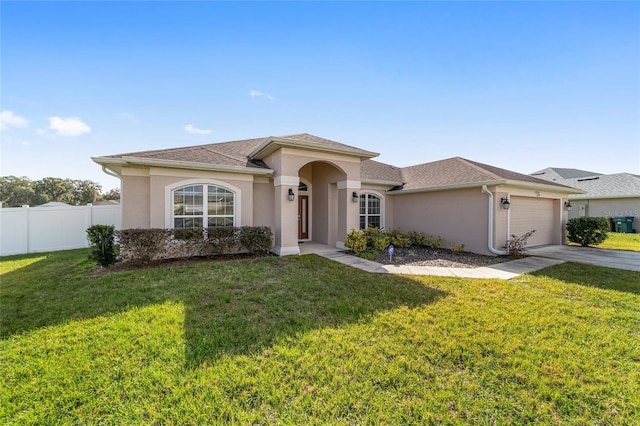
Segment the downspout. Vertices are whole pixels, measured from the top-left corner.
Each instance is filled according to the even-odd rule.
[[[488,206],[488,249],[493,253],[499,255],[507,255],[508,251],[498,250],[493,247],[493,232],[494,214],[494,210],[493,193],[487,189],[487,185],[482,185],[482,192],[488,194],[489,205]]]

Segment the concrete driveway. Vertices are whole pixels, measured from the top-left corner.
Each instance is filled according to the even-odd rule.
[[[587,247],[582,247],[563,245],[554,245],[526,249],[528,255],[572,262],[582,263],[601,266],[636,271],[640,271],[640,252],[623,251],[602,249]]]

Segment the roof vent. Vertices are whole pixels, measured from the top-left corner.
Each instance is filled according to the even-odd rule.
[[[598,177],[591,177],[589,178],[577,179],[578,182],[586,181],[597,180],[600,178]]]

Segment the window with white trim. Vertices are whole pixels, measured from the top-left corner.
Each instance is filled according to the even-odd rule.
[[[191,228],[216,227],[234,226],[234,202],[235,194],[231,191],[219,186],[213,185],[191,185],[179,188],[172,191],[173,209],[173,224],[174,228]]]
[[[360,229],[365,229],[369,227],[380,228],[382,227],[382,217],[381,213],[382,209],[382,202],[380,197],[372,194],[364,194],[360,193]]]

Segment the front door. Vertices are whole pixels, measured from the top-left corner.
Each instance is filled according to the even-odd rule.
[[[309,238],[309,233],[308,229],[309,223],[309,215],[308,210],[309,202],[308,204],[309,199],[308,195],[299,195],[298,198],[299,202],[298,211],[298,240],[304,240]]]

